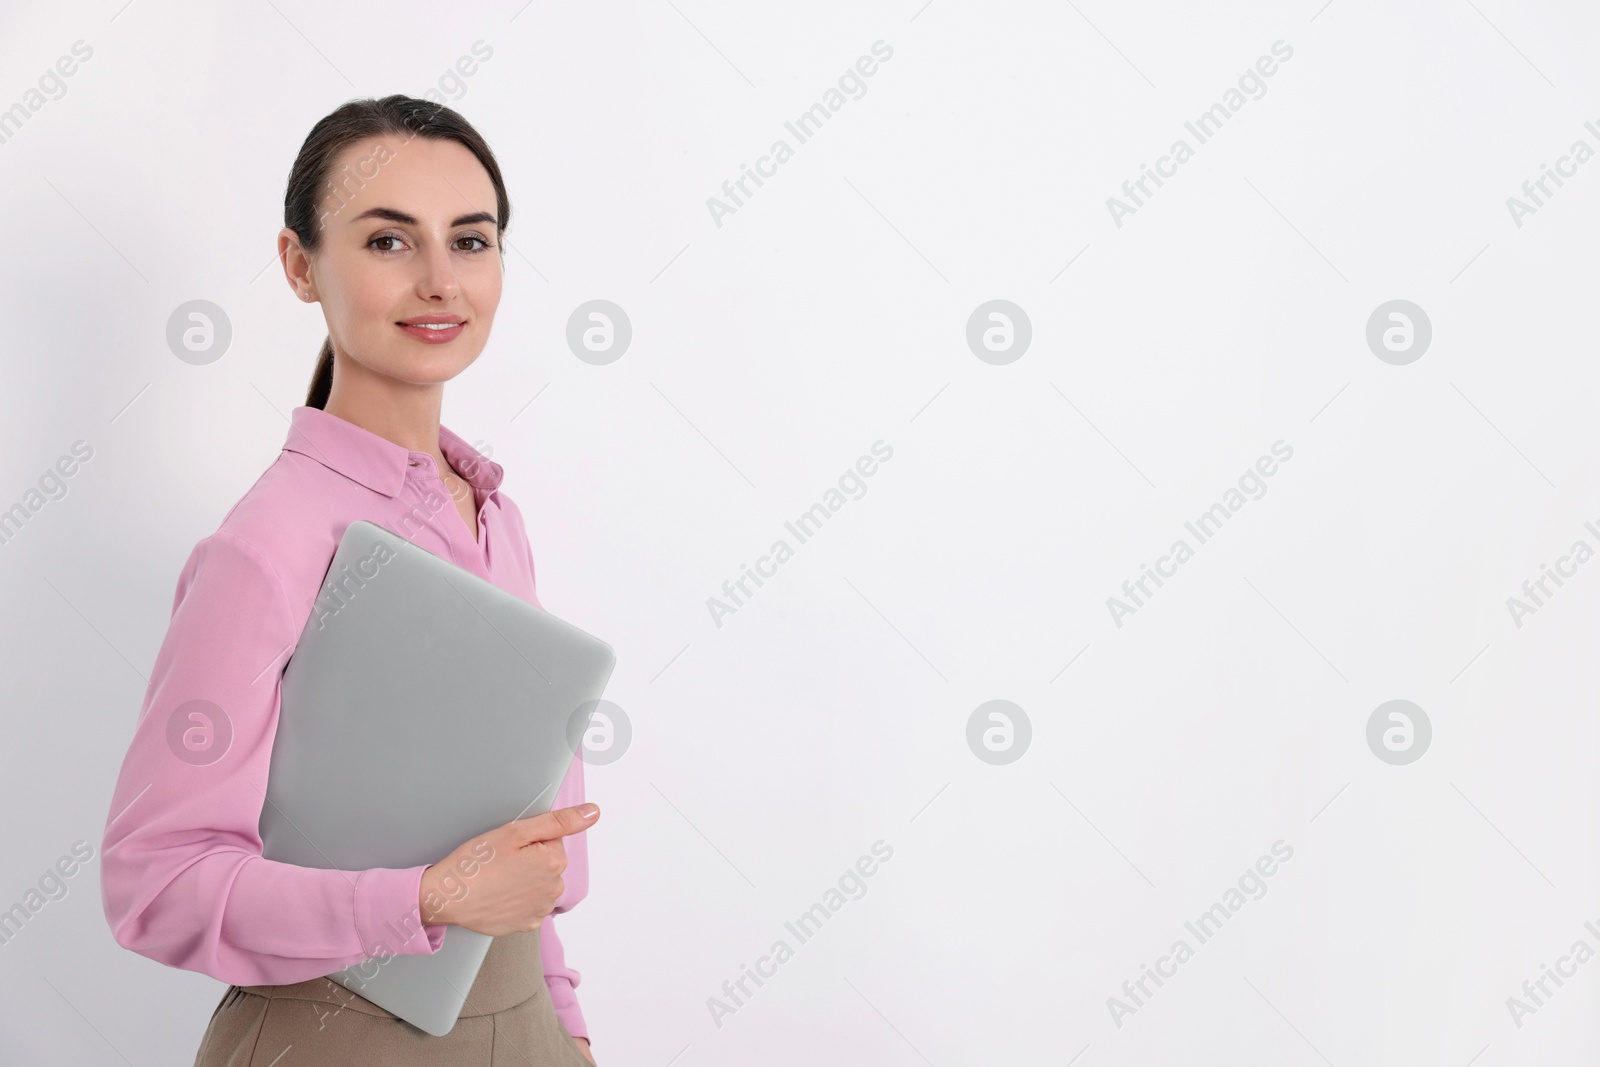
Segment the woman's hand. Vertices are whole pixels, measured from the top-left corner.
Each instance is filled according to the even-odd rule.
[[[565,889],[561,875],[567,864],[562,838],[592,827],[600,812],[596,805],[587,803],[504,824],[459,846],[449,856],[424,870],[418,899],[423,924],[454,924],[492,937],[538,929]]]
[[[579,1050],[592,1064],[596,1063],[595,1059],[590,1049],[589,1043],[587,1039],[582,1037],[573,1037],[572,1039]]]

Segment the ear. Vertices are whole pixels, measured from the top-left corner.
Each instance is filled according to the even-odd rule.
[[[277,245],[279,258],[288,284],[300,300],[314,300],[316,293],[310,255],[303,247],[298,236],[292,229],[285,227],[279,232]]]

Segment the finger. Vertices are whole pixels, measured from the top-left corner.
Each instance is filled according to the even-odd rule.
[[[508,824],[515,836],[524,841],[540,841],[555,840],[584,830],[596,823],[599,813],[598,806],[591,803],[584,804],[555,810]]]

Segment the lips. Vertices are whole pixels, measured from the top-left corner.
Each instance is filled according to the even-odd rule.
[[[396,323],[398,327],[411,336],[426,343],[439,344],[455,339],[465,328],[465,321],[461,316],[441,315],[428,315],[401,321]]]

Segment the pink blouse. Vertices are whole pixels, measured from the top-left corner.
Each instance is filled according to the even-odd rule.
[[[323,870],[264,859],[258,830],[278,713],[282,672],[308,618],[342,533],[352,520],[371,521],[539,606],[531,551],[519,507],[499,489],[504,470],[442,425],[440,450],[474,490],[480,534],[475,542],[428,454],[409,450],[318,408],[295,407],[283,451],[225,516],[218,530],[195,545],[178,579],[170,624],[155,661],[143,705],[112,799],[101,853],[103,909],[118,944],[167,965],[202,972],[231,985],[289,984],[332,973],[381,954],[430,955],[441,947],[447,927],[420,924],[420,880],[426,864],[406,869]],[[565,890],[542,925],[543,971],[556,1015],[574,1037],[589,1037],[574,991],[582,975],[567,965],[553,919],[588,895],[587,830],[565,837]],[[575,758],[557,793],[555,809],[583,803],[583,761]],[[218,723],[190,717],[193,701],[205,701]],[[418,752],[418,775],[424,774],[427,753]],[[440,728],[448,728],[448,709],[440,709]],[[397,948],[395,931],[412,933]]]

